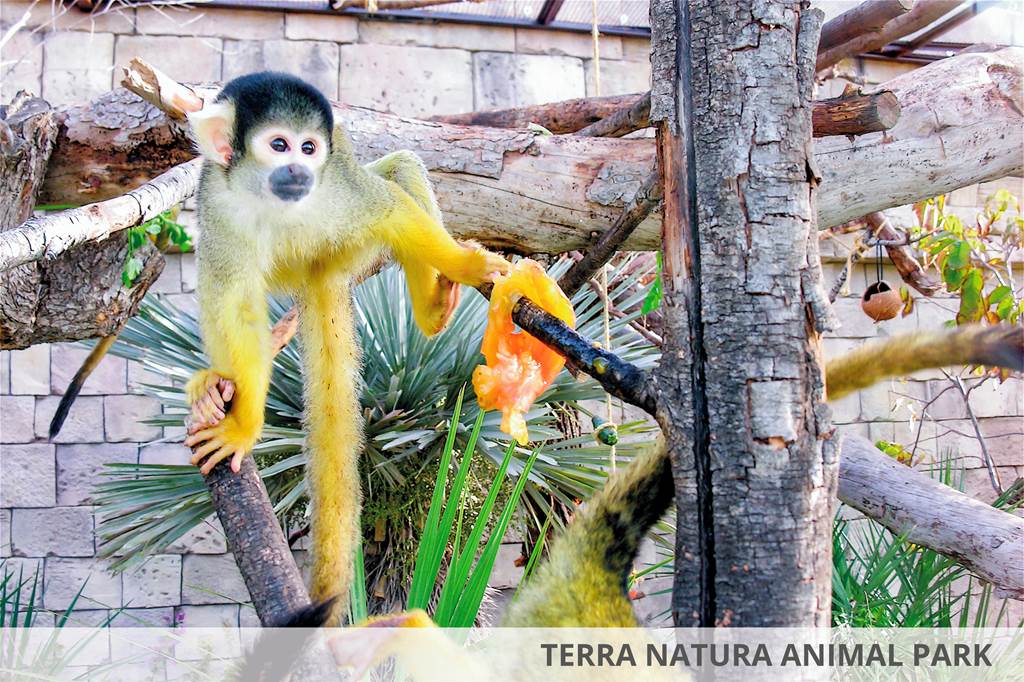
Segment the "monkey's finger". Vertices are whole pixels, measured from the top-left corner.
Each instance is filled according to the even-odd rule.
[[[226,402],[231,400],[235,391],[235,386],[234,382],[228,379],[221,379],[218,383],[218,387],[221,393],[223,400]]]
[[[200,473],[203,475],[207,475],[218,463],[232,455],[233,451],[230,447],[223,447],[208,457],[200,469]]]
[[[217,427],[210,427],[198,431],[185,439],[184,443],[186,446],[191,447],[217,437],[221,434],[221,429]]]
[[[238,473],[240,470],[241,464],[243,460],[246,453],[244,448],[239,448],[234,454],[231,461],[231,468],[234,473]]]
[[[225,406],[224,401],[221,395],[218,385],[213,385],[208,388],[207,395],[214,405],[222,411]]]
[[[201,460],[212,452],[219,449],[224,445],[224,441],[220,438],[214,438],[195,450],[190,461],[192,465],[197,465]]]

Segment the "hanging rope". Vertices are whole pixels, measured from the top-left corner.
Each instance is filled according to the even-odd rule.
[[[616,469],[616,444],[618,440],[617,428],[613,418],[613,404],[611,394],[606,393],[606,421],[595,416],[592,420],[595,431],[595,438],[600,442],[610,446],[610,467],[613,473]],[[600,42],[598,23],[598,17],[597,0],[591,0],[592,12],[592,25],[591,30],[593,53],[593,71],[595,96],[601,97]],[[611,351],[610,318],[610,297],[608,279],[608,264],[601,266],[600,277],[600,284],[603,296],[603,326],[604,332],[603,345],[606,350]]]

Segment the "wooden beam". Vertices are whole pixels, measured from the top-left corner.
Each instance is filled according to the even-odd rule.
[[[828,50],[867,33],[878,31],[889,21],[904,14],[913,8],[915,0],[868,0],[826,22],[822,28],[818,52]]]

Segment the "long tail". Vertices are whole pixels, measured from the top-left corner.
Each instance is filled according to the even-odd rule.
[[[610,478],[604,488],[591,499],[557,540],[546,563],[542,564],[511,609],[505,622],[505,626],[596,627],[628,627],[636,624],[626,592],[628,579],[641,541],[647,532],[664,514],[672,502],[674,491],[672,476],[663,440],[659,437],[656,442],[646,447],[629,466]]]
[[[51,420],[49,427],[49,439],[53,439],[60,431],[72,405],[77,398],[85,382],[119,336],[117,333],[102,338],[97,342],[72,379],[65,391]]]
[[[974,325],[962,327],[952,331],[914,333],[874,342],[828,362],[826,368],[827,395],[829,400],[835,400],[855,391],[866,388],[888,377],[906,375],[920,370],[957,365],[986,365],[1024,371],[1024,326],[1006,324],[992,326]]]
[[[670,507],[674,493],[670,461],[661,437],[627,467],[609,479],[555,543],[548,561],[540,567],[511,609],[504,625],[540,627],[611,627],[636,625],[625,587],[641,540]],[[899,376],[925,369],[975,363],[1024,371],[1024,328],[1014,325],[965,327],[951,332],[916,333],[880,341],[828,362],[826,372],[829,399],[835,399],[853,391],[860,390],[890,376]]]
[[[360,355],[353,318],[350,286],[347,278],[328,272],[312,272],[301,297],[299,315],[305,379],[305,418],[307,461],[306,476],[312,503],[311,524],[313,540],[313,559],[311,581],[311,596],[315,603],[333,598],[328,625],[338,625],[347,605],[357,538],[360,531],[361,492],[357,459],[364,443],[358,384]]]

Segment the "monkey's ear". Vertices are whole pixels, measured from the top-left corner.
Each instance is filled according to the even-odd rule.
[[[232,150],[231,143],[234,129],[235,113],[233,104],[229,102],[208,103],[203,109],[193,112],[189,112],[187,116],[192,129],[195,142],[201,155],[207,159],[226,167],[231,160]]]

